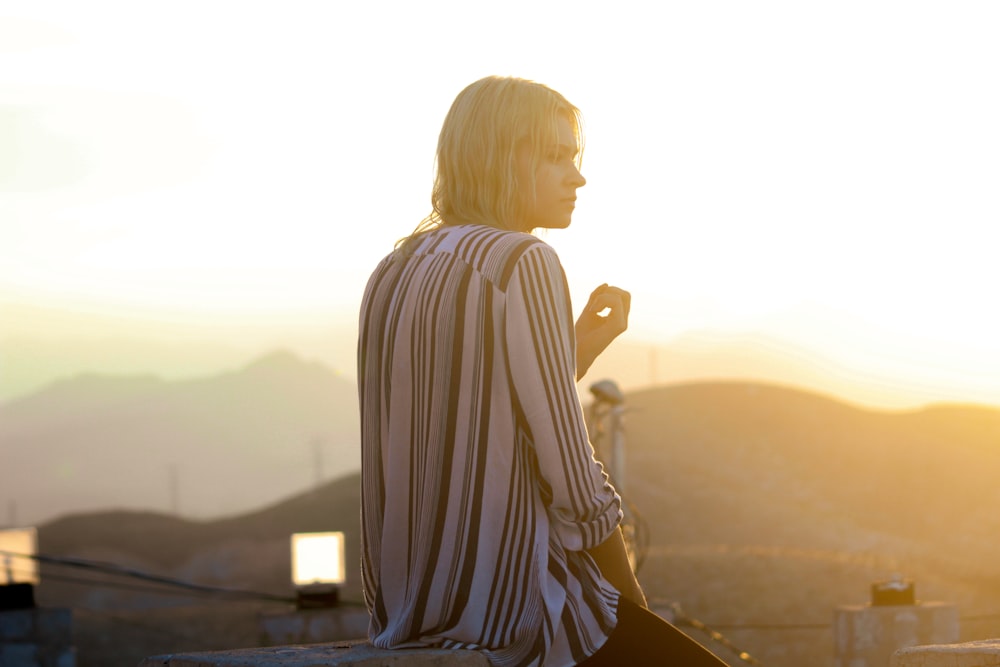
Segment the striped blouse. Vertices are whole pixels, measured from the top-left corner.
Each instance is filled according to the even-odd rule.
[[[620,500],[590,446],[575,383],[575,338],[570,299],[562,266],[551,246],[531,235],[476,225],[439,228],[420,237],[409,252],[394,251],[379,264],[367,284],[360,315],[358,352],[362,445],[362,563],[364,595],[371,614],[369,637],[378,648],[436,646],[481,650],[493,665],[562,667],[578,663],[601,647],[614,626],[619,594],[602,576],[586,550],[606,540],[622,519]]]

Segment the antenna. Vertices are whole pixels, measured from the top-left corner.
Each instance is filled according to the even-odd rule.
[[[177,464],[171,464],[168,468],[168,482],[169,504],[171,513],[175,516],[179,516],[179,474]]]
[[[315,480],[314,485],[317,490],[323,483],[323,452],[324,438],[317,436],[312,439],[314,459],[314,466]]]

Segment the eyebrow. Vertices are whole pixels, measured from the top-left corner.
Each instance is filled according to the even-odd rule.
[[[557,152],[560,157],[567,156],[575,158],[580,151],[578,145],[574,144],[558,143],[556,147]]]

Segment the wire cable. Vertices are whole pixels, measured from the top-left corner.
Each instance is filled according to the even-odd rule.
[[[58,574],[47,574],[44,580],[77,585],[111,589],[158,595],[200,598],[209,594],[200,591],[184,590],[176,590],[169,588],[160,588],[119,581],[69,576]],[[260,598],[244,598],[239,599],[254,599],[260,601],[274,601]],[[216,598],[221,596],[213,592],[210,597]]]
[[[41,563],[59,566],[70,567],[99,572],[110,575],[136,579],[174,587],[191,592],[229,597],[254,599],[295,604],[295,597],[277,595],[255,591],[225,588],[192,583],[168,577],[148,573],[111,563],[83,559],[72,557],[58,557],[41,554],[23,554],[5,551],[0,551],[0,555],[35,560]],[[112,582],[104,582],[100,585],[107,585]]]

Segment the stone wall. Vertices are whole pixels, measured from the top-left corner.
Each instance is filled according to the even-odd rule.
[[[144,659],[138,667],[404,667],[490,667],[485,657],[476,652],[441,649],[385,650],[375,649],[365,641],[292,646],[283,646],[211,652],[157,656]]]

